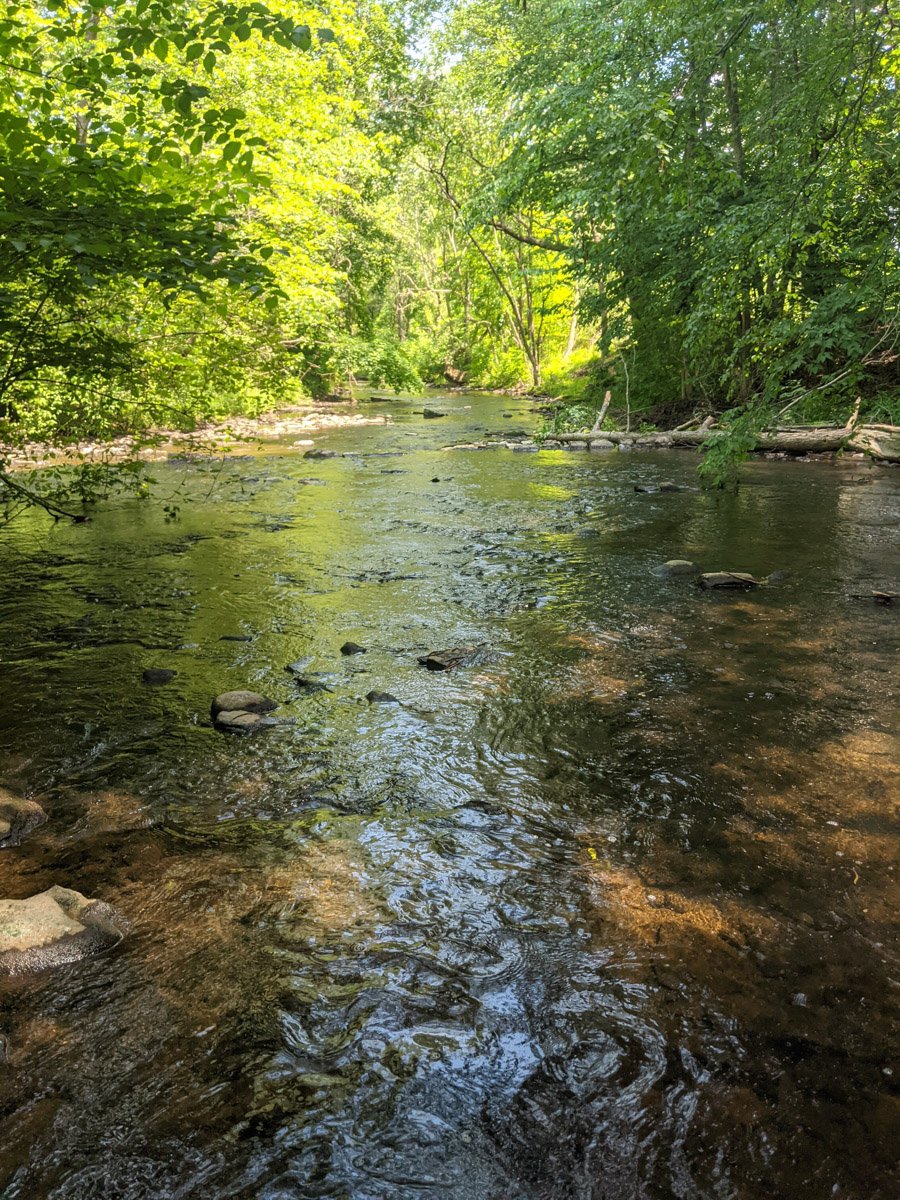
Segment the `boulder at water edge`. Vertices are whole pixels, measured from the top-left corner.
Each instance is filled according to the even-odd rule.
[[[36,802],[19,798],[0,787],[0,847],[16,845],[35,829],[47,820],[46,813]]]
[[[87,898],[77,891],[53,885],[45,891],[23,900],[0,900],[0,977],[16,975],[74,962],[110,948],[122,939],[123,933],[116,923],[118,918],[112,908],[104,902]]]

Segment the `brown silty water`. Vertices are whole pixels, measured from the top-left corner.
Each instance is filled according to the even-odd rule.
[[[738,494],[635,494],[634,486],[672,478],[694,489],[694,455],[444,450],[443,446],[529,425],[528,413],[487,397],[429,398],[449,416],[423,423],[414,403],[393,405],[394,425],[329,434],[337,459],[306,460],[285,446],[253,458],[154,465],[160,493],[181,503],[180,520],[167,524],[161,504],[124,499],[99,508],[89,526],[52,525],[37,512],[0,531],[1,782],[42,800],[51,820],[18,849],[0,851],[0,896],[23,898],[56,883],[108,901],[129,923],[126,939],[106,955],[2,984],[0,1022],[10,1057],[0,1069],[0,1194],[6,1200],[162,1200],[168,1197],[375,1200],[630,1200],[644,1197],[885,1200],[898,1194],[897,927],[897,610],[856,598],[897,587],[898,473],[862,461],[750,464]],[[215,732],[207,716],[212,695],[244,686],[275,697],[293,722],[244,739]],[[690,578],[661,579],[653,569],[669,558],[787,579],[745,594],[702,593]],[[476,666],[430,673],[416,657],[449,646],[484,646]],[[303,690],[284,666],[305,659],[321,690]],[[178,671],[172,684],[146,687],[140,673],[153,665]],[[369,690],[390,691],[401,704],[368,704]],[[365,655],[339,655],[348,638],[369,648]]]

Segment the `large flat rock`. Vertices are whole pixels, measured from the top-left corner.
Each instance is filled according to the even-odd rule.
[[[124,934],[117,925],[115,911],[104,902],[88,898],[76,891],[55,885],[45,891],[23,900],[0,899],[0,977],[21,974],[77,961],[105,950],[118,943]]]

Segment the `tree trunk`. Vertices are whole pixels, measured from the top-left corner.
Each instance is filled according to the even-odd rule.
[[[576,298],[571,317],[567,343],[562,356],[563,360],[568,360],[571,356],[575,348],[578,327],[577,316],[577,298]]]
[[[781,452],[799,455],[809,453],[834,452],[844,449],[865,452],[885,461],[900,462],[900,427],[862,425],[852,429],[845,427],[782,428],[758,434],[754,452]],[[558,434],[546,441],[558,443],[605,441],[615,443],[628,442],[637,446],[660,448],[699,448],[724,433],[714,430],[675,430],[642,434],[613,431],[596,434],[592,431]]]

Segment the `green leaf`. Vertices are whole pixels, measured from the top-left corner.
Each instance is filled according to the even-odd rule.
[[[153,51],[155,55],[161,62],[167,59],[169,51],[169,43],[166,38],[160,37],[153,43]]]

